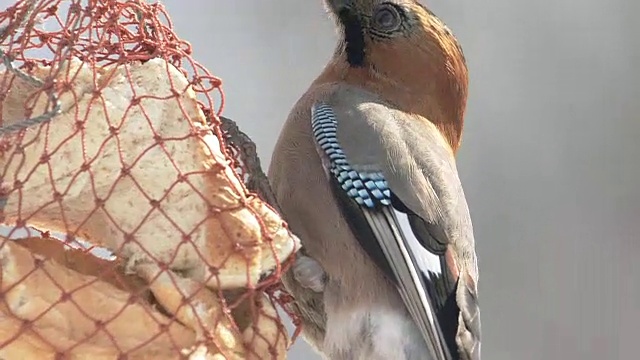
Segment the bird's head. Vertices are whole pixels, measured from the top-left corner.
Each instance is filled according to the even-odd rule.
[[[467,98],[468,76],[464,56],[456,39],[443,22],[416,0],[325,0],[328,9],[335,18],[340,29],[341,39],[335,55],[333,67],[339,69],[341,80],[361,86],[379,94],[403,110],[421,115],[438,126],[450,143],[454,151],[459,147]]]

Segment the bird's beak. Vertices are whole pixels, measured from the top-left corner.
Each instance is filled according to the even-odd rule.
[[[334,14],[339,16],[340,12],[346,9],[352,9],[353,7],[353,0],[326,0],[326,2],[329,8],[329,10],[333,12]]]
[[[342,26],[353,29],[357,27],[361,29],[361,22],[359,18],[358,14],[355,8],[353,0],[326,0],[330,11],[335,15]]]

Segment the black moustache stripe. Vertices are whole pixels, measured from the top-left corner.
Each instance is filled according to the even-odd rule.
[[[344,9],[339,12],[339,18],[344,27],[344,32],[346,45],[345,48],[348,63],[354,67],[360,67],[364,65],[365,55],[365,40],[362,25],[360,19],[348,9]]]

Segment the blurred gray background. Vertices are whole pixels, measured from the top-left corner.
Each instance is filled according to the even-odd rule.
[[[640,2],[624,0],[584,1],[430,0],[425,3],[449,25],[461,42],[468,60],[471,84],[463,146],[458,157],[458,165],[472,213],[480,262],[480,290],[483,326],[483,358],[489,360],[575,360],[636,359],[640,317],[640,266],[635,259],[640,255],[640,165],[636,157],[640,156],[640,22],[635,21],[640,11]],[[237,121],[242,129],[254,138],[266,169],[279,131],[292,105],[323,67],[332,52],[336,36],[319,0],[164,0],[179,35],[193,44],[195,58],[223,80],[226,97],[225,115]],[[291,360],[319,359],[301,339],[291,350]],[[0,0],[3,6],[14,0]]]
[[[459,168],[474,221],[480,264],[480,289],[483,323],[483,358],[490,360],[564,359],[569,360],[638,359],[638,324],[640,320],[640,240],[640,101],[640,2],[624,0],[593,1],[431,0],[425,3],[451,27],[461,42],[468,60],[471,84],[463,146],[459,154]],[[225,115],[232,118],[256,141],[264,166],[268,166],[272,148],[290,108],[323,67],[332,52],[336,36],[319,0],[207,0],[165,1],[179,35],[194,44],[195,57],[223,80],[226,97]],[[290,359],[319,359],[301,339],[292,349]]]

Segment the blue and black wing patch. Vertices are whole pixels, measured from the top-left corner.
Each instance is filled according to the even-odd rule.
[[[357,171],[349,164],[343,151],[339,144],[337,137],[337,120],[332,109],[327,105],[323,104],[319,104],[314,107],[312,126],[312,130],[317,144],[327,157],[330,164],[329,170],[342,190],[359,205],[369,208],[374,208],[379,205],[391,205],[391,193],[386,180],[381,172]]]
[[[323,104],[318,104],[313,108],[312,121],[312,131],[318,147],[325,154],[326,166],[330,174],[329,179],[332,190],[343,214],[360,245],[390,280],[398,285],[396,277],[379,244],[373,240],[375,235],[362,213],[360,206],[370,209],[391,205],[391,192],[382,173],[378,172],[363,172],[355,170],[349,163],[337,139],[337,120],[333,111],[330,106]]]
[[[318,150],[328,175],[332,190],[343,215],[360,245],[374,262],[399,289],[412,316],[417,317],[418,325],[422,332],[428,334],[426,341],[432,344],[446,343],[446,345],[434,345],[433,359],[459,359],[454,339],[457,326],[457,308],[452,308],[451,304],[455,304],[455,283],[444,283],[446,276],[430,272],[409,248],[407,240],[399,224],[397,214],[401,213],[405,215],[418,242],[435,255],[443,256],[447,244],[440,244],[441,237],[428,234],[435,229],[405,206],[393,193],[382,172],[376,170],[367,164],[351,164],[338,141],[338,120],[332,108],[328,104],[317,103],[312,110],[312,130]],[[446,324],[442,330],[439,324]]]

